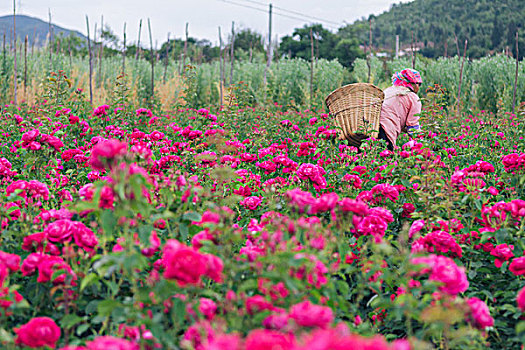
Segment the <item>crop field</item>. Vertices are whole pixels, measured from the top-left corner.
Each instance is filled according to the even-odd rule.
[[[3,105],[0,117],[1,234],[0,269],[0,339],[3,348],[103,349],[290,350],[311,349],[517,349],[525,339],[525,280],[525,189],[524,110],[512,114],[503,110],[455,114],[443,90],[434,87],[427,91],[422,117],[424,130],[412,139],[403,135],[395,152],[387,151],[384,142],[370,139],[358,150],[339,140],[330,116],[321,109],[287,111],[278,103],[256,108],[251,93],[240,83],[224,107],[190,108],[190,102],[168,109],[136,105],[124,78],[114,97],[92,109],[84,92],[75,89],[60,71],[48,77],[35,104]]]

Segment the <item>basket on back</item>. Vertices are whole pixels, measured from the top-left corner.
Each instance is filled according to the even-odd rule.
[[[337,126],[341,128],[339,138],[350,140],[358,137],[364,139],[363,134],[377,138],[380,126],[379,122],[381,109],[384,98],[384,94],[382,90],[371,84],[363,83],[357,83],[344,86],[332,92],[326,99],[326,104]]]

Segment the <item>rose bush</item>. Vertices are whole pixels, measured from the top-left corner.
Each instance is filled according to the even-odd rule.
[[[234,104],[215,113],[183,107],[168,114],[153,108],[134,108],[123,101],[91,109],[82,97],[74,95],[65,106],[43,102],[36,106],[6,106],[1,115],[0,214],[2,249],[0,253],[0,339],[6,347],[82,349],[118,348],[123,349],[341,349],[351,347],[382,349],[423,349],[429,346],[464,349],[517,348],[525,339],[523,276],[525,213],[521,117],[509,113],[496,117],[483,111],[451,120],[446,129],[432,129],[409,140],[403,135],[398,149],[386,153],[380,141],[368,140],[362,152],[339,141],[327,115],[321,111],[281,112],[277,106],[266,111]]]

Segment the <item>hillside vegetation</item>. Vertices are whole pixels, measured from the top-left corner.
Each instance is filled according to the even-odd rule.
[[[49,31],[49,23],[36,18],[24,15],[16,15],[16,31],[18,40],[23,42],[26,35],[28,36],[28,40],[30,45],[42,46],[46,44],[47,38]],[[8,42],[12,41],[13,29],[13,16],[11,15],[0,17],[0,32],[6,35]],[[85,36],[79,32],[63,28],[54,24],[51,24],[52,35],[58,35],[63,37],[67,37],[71,35],[77,36],[81,39],[86,40]]]
[[[446,50],[448,55],[456,55],[458,50],[455,41],[455,35],[460,43],[459,48],[462,53],[464,40],[469,39],[468,50],[468,55],[474,59],[495,52],[500,52],[508,48],[513,54],[515,50],[515,36],[517,28],[523,29],[523,18],[525,18],[525,0],[416,0],[412,2],[393,5],[390,10],[376,17],[372,16],[373,24],[373,41],[375,46],[393,50],[395,46],[395,36],[399,34],[402,47],[411,44],[413,32],[415,39],[423,45],[421,52],[424,56],[431,57],[443,56]],[[369,19],[364,19],[339,30],[339,35],[353,35],[358,34],[362,42],[368,42]],[[520,39],[520,47],[525,47],[525,34]],[[523,52],[519,55],[522,59]]]

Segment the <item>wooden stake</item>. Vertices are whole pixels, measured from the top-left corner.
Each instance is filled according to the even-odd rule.
[[[123,43],[122,62],[122,75],[125,75],[125,68],[126,52],[127,48],[126,43],[126,22],[124,23],[123,38]]]
[[[312,108],[313,104],[313,99],[314,91],[313,87],[314,73],[314,45],[313,32],[311,27],[310,29],[311,49],[311,58],[310,71],[311,69],[310,76],[310,109]]]
[[[165,83],[166,82],[167,70],[169,62],[169,55],[170,37],[170,33],[168,33],[167,40],[165,56],[164,66],[163,83]]]
[[[52,26],[52,18],[50,9],[48,7],[48,13],[49,23],[48,21],[49,29],[49,44],[48,42],[49,48],[48,46],[49,54],[50,64],[52,64],[52,46],[53,41]]]
[[[413,56],[412,69],[415,69],[416,67],[417,51],[416,53],[417,43],[418,45],[417,33],[413,36],[415,37],[414,48]]]
[[[414,33],[415,32],[411,31],[411,53],[412,65],[412,69],[415,69],[415,46],[414,37]]]
[[[70,71],[70,75],[72,72],[72,68],[73,70],[72,63],[72,53],[71,42],[69,42],[68,47],[69,57]]]
[[[223,84],[224,74],[222,62],[222,42],[221,27],[218,27],[219,41],[219,63],[220,79],[219,83],[220,97],[220,102],[219,104],[222,108],[223,96]]]
[[[139,57],[140,47],[141,30],[142,26],[142,19],[140,19],[139,26],[138,38],[136,54],[135,58],[137,61]]]
[[[413,63],[414,47],[414,34],[412,30],[411,33],[411,47],[410,45],[411,49],[411,60]]]
[[[97,45],[97,24],[95,21],[94,30],[93,47],[94,51],[96,49]],[[93,56],[95,60],[93,64],[93,66],[97,66],[98,64],[99,52],[100,51],[96,50],[97,54],[93,55]]]
[[[151,101],[153,101],[154,95],[154,73],[155,59],[153,49],[152,33],[151,28],[150,20],[148,17],[148,26],[150,42],[151,54]]]
[[[368,63],[368,83],[371,83],[371,69],[372,51],[372,18],[370,18],[369,21],[369,51],[370,51],[367,63]]]
[[[17,105],[17,55],[17,51],[16,24],[16,0],[13,0],[13,22],[14,52],[14,105]]]
[[[93,104],[93,98],[92,77],[93,69],[92,60],[92,54],[90,37],[88,16],[86,15],[87,35],[88,44],[89,62],[89,80],[90,98],[90,102],[92,106]]]
[[[460,109],[460,102],[461,94],[462,80],[464,64],[465,61],[467,48],[468,40],[465,40],[464,52],[462,61],[461,63],[459,80],[458,89],[457,105],[456,114],[456,118],[459,117]]]
[[[229,85],[232,85],[233,81],[234,61],[234,53],[235,35],[234,22],[232,22],[232,35],[231,39],[230,56],[231,61],[230,76]]]
[[[27,81],[27,59],[28,41],[28,37],[26,34],[25,38],[24,49],[24,95],[26,95]]]
[[[224,73],[223,80],[222,82],[225,87],[226,85],[226,68],[225,68],[228,52],[226,44],[225,47],[223,51],[223,58],[222,62],[223,64],[223,68],[222,68]]]
[[[102,62],[104,54],[103,49],[104,49],[103,36],[104,29],[103,14],[101,17],[100,39],[99,53],[98,56],[99,56],[98,61],[98,72],[97,76],[98,84],[99,88],[102,83]]]
[[[519,48],[518,44],[519,42],[519,38],[518,29],[516,29],[516,65],[515,78],[514,82],[513,97],[512,112],[514,115],[515,111],[516,104],[517,84],[518,80],[519,64]]]

